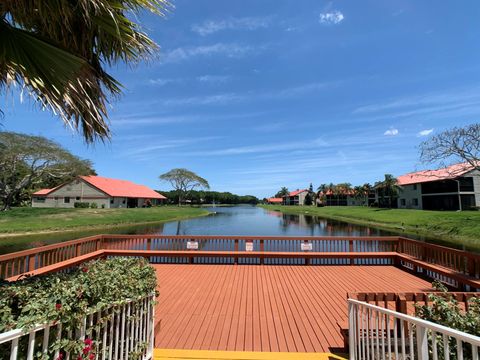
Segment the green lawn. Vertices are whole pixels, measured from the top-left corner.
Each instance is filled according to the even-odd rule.
[[[364,207],[353,207],[355,206],[343,207],[333,206],[320,208],[303,206],[292,206],[262,205],[265,209],[278,210],[286,213],[297,214],[305,214],[312,215],[366,225],[401,232],[405,232],[405,235],[410,234],[417,234],[438,239],[466,245],[480,250],[480,211],[474,211],[455,212],[447,211],[435,211],[400,209],[384,209]]]
[[[55,231],[91,229],[95,227],[101,228],[104,227],[119,226],[169,221],[199,216],[207,215],[209,212],[200,208],[169,206],[132,209],[70,209],[48,208],[15,208],[9,211],[4,212],[0,212],[0,234],[7,235],[19,233],[29,233]]]

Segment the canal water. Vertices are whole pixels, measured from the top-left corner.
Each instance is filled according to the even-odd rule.
[[[37,235],[26,235],[0,238],[0,254],[7,253],[97,234],[107,233],[114,234],[155,234],[178,235],[227,235],[314,236],[374,236],[401,235],[401,233],[381,230],[365,226],[307,215],[299,215],[283,214],[278,211],[273,211],[253,206],[246,205],[242,206],[222,207],[209,207],[210,215],[203,217],[157,224],[153,225],[145,225],[99,229],[88,231],[74,231]],[[430,240],[412,236],[408,236],[423,240]]]

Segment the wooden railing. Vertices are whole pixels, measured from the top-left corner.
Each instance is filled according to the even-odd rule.
[[[88,237],[49,245],[3,255],[0,255],[0,278],[10,278],[22,274],[32,272],[38,269],[56,264],[74,258],[89,254],[102,248],[102,235]]]
[[[402,293],[363,292],[357,292],[355,293],[348,293],[347,298],[353,299],[364,302],[409,315],[414,315],[415,311],[414,305],[426,305],[430,303],[430,295],[434,294],[438,296],[442,296],[455,299],[462,310],[469,310],[470,299],[474,298],[480,298],[480,292],[450,292],[446,293],[442,292],[428,292],[414,293],[410,292]]]
[[[418,241],[402,237],[399,237],[398,252],[426,262],[448,268],[473,277],[480,277],[480,255],[465,251],[428,243]]]
[[[480,289],[480,255],[400,237],[340,237],[336,236],[312,237],[247,236],[145,235],[99,235],[86,238],[59,243],[0,256],[0,278],[11,279],[23,274],[34,274],[57,270],[61,263],[64,268],[74,265],[75,261],[85,261],[93,257],[124,255],[147,257],[151,263],[205,263],[228,264],[276,264],[321,265],[395,265],[411,271],[418,275],[440,280],[452,286],[465,290]]]

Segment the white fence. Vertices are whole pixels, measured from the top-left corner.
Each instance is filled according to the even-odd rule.
[[[350,360],[386,359],[391,360],[416,360],[461,360],[466,359],[479,360],[480,337],[475,336],[424,320],[349,298],[348,302],[349,310],[349,346]]]
[[[100,360],[113,359],[117,360],[138,359],[147,360],[152,359],[154,342],[154,294],[140,299],[129,301],[120,305],[112,305],[85,317],[79,329],[71,330],[65,328],[65,324],[59,323],[39,325],[26,332],[19,329],[6,332],[0,334],[0,359],[25,359],[29,360],[46,358],[51,359],[75,360],[80,358]]]

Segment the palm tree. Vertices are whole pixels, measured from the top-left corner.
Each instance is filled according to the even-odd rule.
[[[25,88],[29,95],[43,108],[47,108],[59,116],[68,126],[82,131],[85,141],[91,142],[98,138],[103,139],[109,138],[110,132],[107,122],[107,105],[110,98],[119,95],[121,91],[121,84],[105,71],[105,67],[122,62],[129,64],[151,57],[158,47],[146,34],[142,32],[140,26],[129,18],[145,10],[162,16],[168,5],[167,0],[77,0],[67,1],[45,0],[3,0],[0,12],[0,91],[7,92],[13,86],[17,85],[21,88]]]
[[[393,206],[393,199],[397,196],[399,191],[401,191],[401,189],[398,185],[397,179],[392,175],[390,174],[385,174],[385,179],[381,182],[380,186],[382,189],[385,196],[388,196],[389,200],[389,207],[392,208]]]
[[[373,188],[371,184],[370,183],[366,183],[362,186],[365,196],[365,204],[366,206],[370,205],[368,203],[370,194]]]
[[[288,188],[284,187],[282,187],[278,193],[277,191],[276,197],[281,197],[286,196],[290,193],[289,192]]]
[[[318,203],[321,207],[322,206],[326,205],[326,192],[328,188],[327,184],[322,184],[317,187],[316,199],[320,202]]]
[[[356,200],[363,199],[364,201],[365,197],[364,190],[363,186],[355,186],[353,189],[353,195]]]

